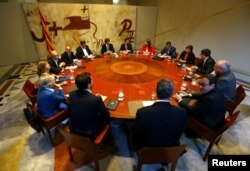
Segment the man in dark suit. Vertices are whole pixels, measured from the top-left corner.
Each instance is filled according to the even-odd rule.
[[[74,59],[76,58],[74,54],[71,50],[71,48],[68,44],[65,49],[65,51],[62,55],[62,61],[66,63],[66,65],[72,64]]]
[[[136,124],[134,130],[134,137],[135,143],[137,147],[135,148],[139,149],[146,146],[156,147],[171,146],[176,146],[182,133],[183,132],[187,117],[187,113],[184,109],[171,105],[169,101],[174,89],[174,86],[171,80],[167,79],[162,79],[158,81],[156,90],[158,99],[153,105],[141,108],[137,110],[136,117]]]
[[[215,128],[222,124],[224,120],[226,110],[224,104],[224,100],[223,93],[219,91],[215,88],[216,81],[216,77],[212,75],[207,75],[207,76],[201,79],[200,82],[201,90],[201,94],[186,94],[185,92],[185,96],[189,96],[192,98],[196,98],[198,101],[196,105],[190,105],[184,100],[182,100],[182,98],[179,94],[175,94],[174,97],[178,102],[179,106],[183,107],[188,110],[188,114],[194,116],[198,121],[211,128]]]
[[[82,135],[87,136],[93,139],[99,134],[104,127],[109,121],[110,117],[109,111],[106,108],[103,102],[101,97],[93,95],[91,91],[93,82],[92,81],[92,77],[91,79],[90,73],[84,72],[85,73],[78,74],[75,79],[75,83],[78,89],[70,93],[70,106],[71,118],[69,127],[72,132]]]
[[[87,44],[86,45],[86,41],[80,41],[80,45],[76,50],[76,57],[79,59],[81,59],[88,56],[92,54],[92,53]]]
[[[110,43],[110,39],[108,38],[107,38],[103,41],[105,42],[102,46],[101,50],[101,54],[111,54],[115,52],[115,50],[113,46],[114,45]]]
[[[223,92],[224,96],[226,102],[234,102],[235,98],[236,90],[236,79],[234,74],[230,69],[230,65],[229,61],[224,60],[221,60],[217,61],[214,67],[215,72],[217,79],[216,85],[216,89],[219,91]]]
[[[124,43],[122,43],[119,51],[127,53],[133,53],[133,48],[131,43],[130,42],[130,38],[125,38],[124,41]]]
[[[62,62],[57,52],[58,51],[53,50],[51,53],[51,57],[47,58],[49,59],[47,60],[50,65],[50,73],[57,74],[58,74],[63,70],[63,66],[67,65],[64,63],[66,62]]]
[[[166,45],[163,49],[162,48],[161,55],[165,55],[164,54],[168,56],[171,56],[171,58],[175,58],[176,56],[176,48],[173,46],[172,46],[170,41],[168,41],[167,40]]]
[[[201,55],[200,53],[201,58],[201,62],[199,63],[198,64],[196,68],[195,66],[196,72],[207,75],[207,74],[211,73],[214,69],[215,62],[213,58],[209,55],[211,55],[211,50],[209,49],[205,49],[201,50]]]

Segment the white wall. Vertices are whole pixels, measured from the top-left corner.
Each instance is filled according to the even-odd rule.
[[[38,61],[38,56],[35,49],[27,23],[20,4],[16,4],[0,3],[0,9],[1,13],[0,18],[1,25],[0,30],[1,39],[0,54],[0,62],[1,60],[0,66],[8,65],[17,64],[28,62]]]

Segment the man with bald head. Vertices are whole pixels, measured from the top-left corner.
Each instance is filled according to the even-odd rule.
[[[56,50],[52,50],[54,51],[51,51],[51,57],[48,58],[48,62],[50,65],[50,73],[57,74],[61,72],[63,68],[61,67],[65,66],[65,62],[62,62],[59,55],[58,54]]]
[[[225,101],[229,102],[233,102],[235,100],[236,86],[236,79],[234,74],[231,70],[229,61],[225,60],[218,60],[215,65],[214,68],[215,73],[217,78],[216,89],[222,92],[223,92],[225,100]]]

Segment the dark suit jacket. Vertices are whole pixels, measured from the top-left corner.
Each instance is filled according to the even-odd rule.
[[[188,112],[189,115],[193,115],[198,121],[211,128],[215,128],[221,124],[224,120],[226,110],[224,106],[224,100],[223,93],[220,92],[215,89],[206,94],[201,95],[196,105],[192,106],[191,106],[183,100],[179,103],[180,106],[186,108]]]
[[[62,62],[60,58],[59,60],[58,58],[58,66],[53,59],[52,57],[49,57],[47,60],[50,65],[50,73],[57,74],[61,72],[62,69],[63,68],[59,66],[60,63]]]
[[[84,135],[91,136],[89,137],[94,137],[100,133],[103,128],[109,121],[109,112],[106,108],[101,98],[102,97],[96,96],[85,90],[76,90],[70,93],[70,110],[71,114],[70,129],[77,133]]]
[[[130,50],[130,53],[133,53],[133,49],[132,44],[128,43],[130,44],[127,44],[127,50]],[[125,45],[125,43],[123,43],[123,45],[122,43],[119,51],[125,51],[126,50]]]
[[[72,64],[73,63],[73,59],[75,59],[76,58],[73,52],[70,52],[70,57],[67,52],[65,52],[60,56],[62,57],[61,60],[66,63],[66,65]]]
[[[166,46],[162,49],[161,54],[165,54],[164,53],[169,56],[174,57],[176,57],[176,48],[172,46],[170,47],[170,51],[168,47],[167,49]]]
[[[211,73],[214,69],[215,62],[214,60],[210,55],[203,66],[203,61],[204,63],[203,59],[199,64],[198,62],[197,68],[198,66],[197,72],[202,74],[206,74],[204,75]]]
[[[85,54],[80,45],[76,50],[76,56],[78,59],[82,59],[84,57],[82,56],[87,56],[87,54]],[[86,49],[89,55],[92,54],[92,53],[88,46],[86,44]]]
[[[195,58],[195,56],[193,52],[190,52],[187,57],[186,62],[186,64],[194,64]],[[186,56],[186,51],[183,51],[180,56],[180,59],[184,60],[185,54]]]
[[[103,44],[101,50],[101,54],[103,54],[108,51],[107,50],[106,44]],[[113,44],[109,43],[109,50],[113,52],[114,54],[115,50],[113,46]]]
[[[187,113],[184,109],[173,106],[167,102],[157,102],[150,106],[141,108],[137,110],[136,117],[136,125],[134,131],[134,138],[138,149],[147,146],[156,146],[160,147],[165,146],[175,146],[178,141],[184,129],[187,117]]]
[[[216,75],[217,79],[216,87],[218,90],[219,91],[223,92],[225,100],[225,101],[234,102],[235,98],[236,90],[236,79],[234,73],[231,71],[229,71],[220,75]]]

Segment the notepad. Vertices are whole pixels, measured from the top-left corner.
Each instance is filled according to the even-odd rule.
[[[129,114],[134,115],[132,116],[136,116],[136,114],[137,110],[143,107],[152,105],[155,101],[128,101]]]

